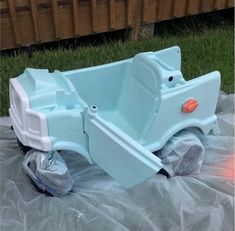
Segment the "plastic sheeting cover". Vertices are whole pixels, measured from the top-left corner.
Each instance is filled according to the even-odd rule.
[[[204,156],[204,150],[203,145],[200,141],[198,136],[200,132],[196,130],[196,131],[183,130],[172,137],[165,145],[160,151],[156,152],[156,154],[162,161],[165,167],[165,169],[171,177],[179,175],[181,176],[188,175],[194,173],[199,172],[203,162]]]
[[[26,154],[23,162],[23,166],[26,173],[32,180],[35,185],[39,188],[39,191],[47,192],[51,195],[56,196],[62,196],[68,193],[71,189],[73,185],[73,180],[69,171],[63,159],[57,151],[44,152],[33,149],[30,149]]]
[[[204,147],[204,158],[200,172],[195,171],[189,175],[177,176],[168,179],[162,175],[157,175],[137,186],[128,190],[122,187],[96,165],[89,165],[85,159],[76,153],[66,152],[61,153],[69,169],[75,183],[72,192],[63,197],[49,197],[36,191],[23,171],[22,164],[24,157],[18,147],[15,134],[9,127],[9,118],[0,118],[1,128],[0,138],[1,152],[0,156],[1,166],[1,204],[0,211],[2,231],[27,230],[55,230],[59,231],[66,230],[93,230],[97,231],[114,230],[120,231],[125,230],[193,230],[197,231],[212,230],[233,230],[234,220],[234,178],[233,174],[234,142],[233,132],[234,128],[234,112],[233,107],[234,95],[221,95],[217,109],[218,117],[218,123],[222,132],[222,136],[200,136],[199,138]]]

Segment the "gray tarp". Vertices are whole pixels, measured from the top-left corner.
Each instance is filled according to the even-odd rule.
[[[199,137],[204,146],[205,152],[201,171],[187,176],[176,176],[169,179],[162,175],[157,175],[145,182],[131,189],[125,189],[105,173],[97,166],[91,165],[81,156],[72,152],[62,152],[61,154],[72,174],[75,184],[72,192],[63,197],[49,197],[36,191],[23,171],[22,164],[24,157],[18,147],[15,134],[9,127],[9,118],[0,118],[1,128],[0,138],[1,152],[0,156],[1,170],[1,204],[0,211],[2,231],[40,230],[53,231],[93,230],[97,231],[116,230],[120,231],[125,230],[142,230],[146,231],[157,230],[191,230],[200,231],[209,230],[213,231],[222,230],[228,231],[233,230],[234,220],[234,179],[228,176],[228,170],[232,171],[233,164],[227,162],[234,156],[234,139],[233,135],[234,127],[234,95],[228,95],[221,94],[217,109],[218,121],[221,131],[221,136],[203,136]]]

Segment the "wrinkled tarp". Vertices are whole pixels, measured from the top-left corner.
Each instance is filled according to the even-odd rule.
[[[30,149],[26,154],[23,163],[23,167],[27,175],[32,179],[32,183],[36,185],[34,186],[40,190],[38,191],[48,192],[48,195],[59,196],[67,195],[66,194],[71,191],[74,182],[69,170],[68,169],[66,163],[60,155],[58,151],[53,150],[48,152],[44,152],[34,149]]]
[[[192,174],[200,171],[204,158],[204,148],[198,136],[201,133],[198,131],[184,130],[179,132],[172,137],[168,141],[161,150],[160,150],[155,154],[162,160],[160,161],[164,164],[164,168],[167,172],[170,177],[179,175],[182,176]]]
[[[200,231],[209,230],[213,231],[226,230],[233,230],[234,220],[234,179],[232,175],[234,151],[234,108],[234,95],[227,95],[221,94],[217,109],[218,121],[221,131],[221,136],[199,136],[200,140],[203,144],[205,152],[201,170],[186,176],[176,176],[168,179],[164,176],[159,174],[131,189],[126,189],[122,187],[96,165],[91,165],[81,156],[73,152],[62,152],[61,154],[65,161],[75,182],[72,192],[63,197],[49,197],[36,191],[23,171],[22,164],[24,157],[18,147],[15,134],[9,127],[9,118],[0,118],[1,128],[0,138],[1,151],[0,155],[1,167],[1,204],[0,211],[2,231],[39,230],[55,230],[59,231],[66,230],[72,231],[79,230],[93,230],[98,231],[115,230],[119,231],[126,230],[142,230],[146,231],[157,230],[191,230]]]

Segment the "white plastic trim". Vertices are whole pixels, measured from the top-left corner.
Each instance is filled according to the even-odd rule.
[[[48,136],[47,119],[43,113],[31,110],[28,97],[24,90],[19,81],[15,78],[16,79],[10,79],[10,107],[9,112],[12,124],[14,128],[16,134],[19,139],[25,146],[29,146],[43,151],[48,151],[52,149],[52,145],[51,140]],[[16,106],[17,103],[17,108]]]

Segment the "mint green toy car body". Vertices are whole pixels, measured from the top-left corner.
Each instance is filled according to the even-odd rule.
[[[116,179],[124,186],[131,187],[143,181],[159,171],[163,166],[160,159],[152,153],[162,148],[167,141],[175,134],[184,129],[195,127],[205,134],[217,129],[215,110],[220,87],[220,73],[216,71],[186,82],[181,72],[181,55],[179,47],[173,47],[155,52],[140,53],[133,58],[108,64],[71,71],[49,73],[47,70],[26,69],[24,73],[18,77],[10,80],[10,115],[15,132],[19,140],[25,145],[42,151],[59,150],[70,150],[80,153],[91,163],[95,163],[102,167],[107,173]]]

